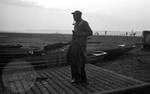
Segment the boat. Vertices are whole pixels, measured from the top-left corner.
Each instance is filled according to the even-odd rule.
[[[0,45],[0,49],[4,49],[15,48],[21,48],[23,46],[19,44],[16,45]]]

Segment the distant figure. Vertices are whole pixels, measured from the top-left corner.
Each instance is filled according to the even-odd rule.
[[[136,32],[131,32],[130,36],[136,36]]]
[[[94,33],[96,34],[94,35],[99,36],[99,33],[97,32]]]
[[[143,38],[142,39],[143,44],[143,48],[150,48],[150,43],[149,39],[150,39],[148,36],[150,36],[150,31],[144,30],[142,33]]]
[[[87,21],[83,20],[81,16],[82,16],[82,12],[78,11],[72,12],[73,16],[75,23],[73,24],[74,26],[74,30],[72,30],[73,35],[72,38],[71,44],[68,50],[67,57],[67,61],[71,66],[71,71],[72,77],[71,82],[74,83],[87,83],[87,79],[85,69],[85,65],[87,61],[86,53],[86,49],[87,39],[89,35],[90,37],[93,33]]]
[[[109,31],[105,31],[105,35],[107,35],[107,32]]]
[[[135,33],[134,31],[133,36],[136,36],[136,32]]]
[[[142,42],[145,43],[146,43],[146,38],[148,34],[149,31],[143,31],[142,34],[143,37]]]
[[[128,36],[128,32],[126,32],[126,36]]]

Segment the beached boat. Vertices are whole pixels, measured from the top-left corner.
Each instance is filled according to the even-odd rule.
[[[87,55],[88,61],[90,63],[94,63],[98,61],[103,60],[107,53],[107,52],[102,51],[98,50],[98,51],[89,52]]]
[[[4,49],[15,48],[21,48],[23,46],[19,44],[16,45],[0,45],[0,49]]]

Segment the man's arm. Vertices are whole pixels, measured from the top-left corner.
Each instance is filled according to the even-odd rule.
[[[85,27],[87,35],[88,36],[92,36],[93,34],[93,33],[88,23],[86,21]]]
[[[82,36],[86,36],[87,37],[93,35],[93,33],[88,23],[89,22],[84,21],[83,23],[82,21],[81,29],[82,27],[81,31],[77,32],[72,32],[75,34],[73,35]]]

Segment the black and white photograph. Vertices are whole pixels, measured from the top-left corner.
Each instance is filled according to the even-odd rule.
[[[150,94],[150,0],[0,0],[0,94]]]

